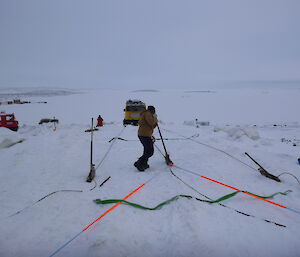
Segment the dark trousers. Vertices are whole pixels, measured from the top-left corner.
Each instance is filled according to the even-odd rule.
[[[139,136],[139,139],[142,144],[144,148],[143,155],[139,158],[142,162],[147,163],[149,158],[153,155],[154,151],[153,141],[152,141],[151,137],[149,137]]]

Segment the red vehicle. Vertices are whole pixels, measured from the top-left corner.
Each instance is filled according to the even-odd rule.
[[[6,114],[1,112],[0,115],[0,127],[5,127],[13,131],[17,131],[19,127],[18,125],[18,121],[15,118],[14,114]]]

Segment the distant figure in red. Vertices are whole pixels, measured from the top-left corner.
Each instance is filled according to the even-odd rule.
[[[97,123],[96,127],[98,127],[101,126],[99,127],[103,126],[103,119],[100,114],[97,119]]]

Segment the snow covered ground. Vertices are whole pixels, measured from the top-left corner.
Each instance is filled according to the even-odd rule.
[[[147,184],[126,200],[152,207],[181,193],[204,199],[204,195],[212,199],[216,199],[234,190],[209,181],[191,172],[217,180],[239,189],[266,196],[278,192],[293,190],[287,195],[277,195],[271,201],[300,211],[300,185],[294,177],[288,174],[280,175],[281,183],[265,178],[257,171],[257,167],[244,153],[250,153],[266,170],[275,175],[288,172],[300,179],[300,166],[297,161],[300,156],[299,89],[289,90],[205,90],[201,91],[187,90],[86,90],[74,94],[62,93],[33,94],[30,88],[30,94],[23,93],[21,100],[33,102],[32,104],[0,106],[1,111],[14,112],[21,126],[17,133],[0,127],[0,257],[49,256],[73,237],[79,235],[55,255],[71,257],[84,256],[97,257],[142,256],[191,257],[195,256],[292,257],[300,256],[300,214],[271,204],[241,193],[221,203],[228,207],[181,198],[155,211],[142,210],[122,204],[110,212],[90,228],[78,235],[88,225],[113,205],[95,205],[94,199],[121,199],[142,184]],[[138,99],[156,107],[161,129],[164,137],[170,139],[165,142],[171,158],[176,165],[171,169],[182,181],[173,175],[158,150],[150,160],[150,168],[144,172],[138,172],[132,164],[142,153],[142,146],[137,139],[137,127],[122,125],[124,103],[129,99]],[[94,133],[94,162],[97,168],[95,182],[85,183],[89,171],[90,151],[90,133],[83,132],[90,126],[91,117],[96,118],[100,113],[106,124]],[[50,124],[37,125],[41,118],[54,118],[60,119],[57,128]],[[195,127],[195,118],[201,121],[210,121],[210,126]],[[117,136],[131,141],[108,141]],[[110,176],[109,180],[101,187],[98,186]],[[155,143],[163,151],[160,140]],[[183,139],[194,135],[191,141]],[[10,93],[5,91],[6,97],[11,97]],[[39,105],[38,101],[48,101]],[[157,130],[154,136],[159,137]]]

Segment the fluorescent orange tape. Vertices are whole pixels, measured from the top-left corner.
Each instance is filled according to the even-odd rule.
[[[274,205],[276,205],[282,208],[288,208],[285,206],[271,201],[252,194],[247,192],[243,192],[243,191],[233,187],[217,181],[204,176],[200,176],[203,178],[204,178],[208,180],[224,186],[227,187],[228,187],[235,190],[240,191],[246,194],[259,199],[265,201]]]
[[[82,230],[85,231],[90,228],[90,227],[101,219],[106,215],[113,210],[123,202],[118,202],[109,209],[106,211],[100,216],[91,223],[86,227]],[[135,193],[144,186],[146,185],[144,184],[143,184],[137,188],[121,200],[125,200],[127,199],[132,195]]]

